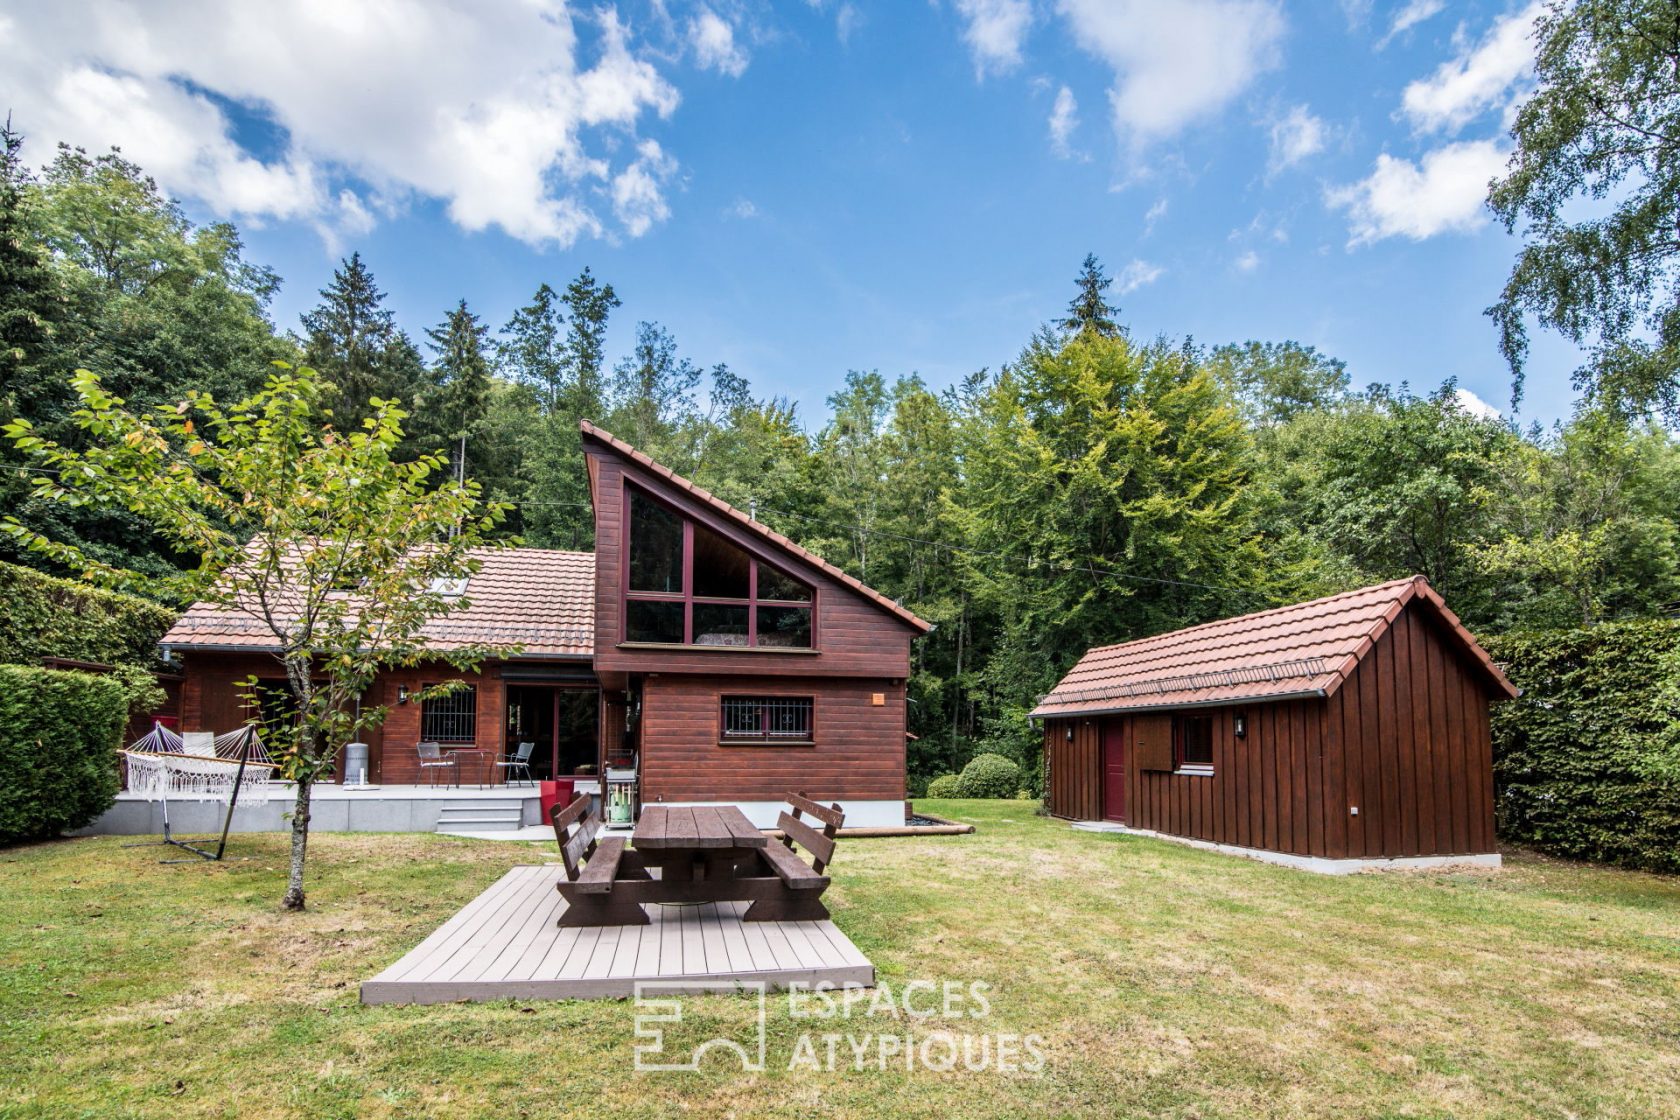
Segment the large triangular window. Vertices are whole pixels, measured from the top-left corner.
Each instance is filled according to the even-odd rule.
[[[627,487],[625,640],[629,642],[720,647],[812,649],[812,588],[789,574],[757,558],[718,531],[683,517],[635,487]]]

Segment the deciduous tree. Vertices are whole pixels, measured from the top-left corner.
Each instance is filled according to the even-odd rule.
[[[504,510],[481,502],[474,481],[433,483],[446,464],[435,454],[398,462],[403,410],[377,399],[360,427],[346,431],[321,420],[324,385],[314,370],[282,367],[257,394],[225,407],[208,394],[191,391],[175,405],[135,411],[86,370],[75,374],[76,424],[88,437],[85,449],[73,450],[41,437],[26,420],[5,427],[18,448],[51,472],[35,482],[40,499],[59,504],[113,506],[130,510],[194,563],[164,579],[156,589],[177,601],[202,601],[234,611],[251,633],[275,649],[289,686],[296,720],[267,724],[268,751],[295,786],[289,876],[282,906],[301,910],[313,783],[331,768],[341,747],[384,719],[385,708],[358,702],[379,671],[436,657],[470,671],[487,655],[512,652],[474,645],[436,650],[424,638],[425,625],[471,602],[444,594],[442,583],[471,576]],[[133,584],[133,574],[96,561],[73,545],[51,540],[8,517],[6,532],[102,583]]]
[[[1506,175],[1492,185],[1488,203],[1510,231],[1521,229],[1524,244],[1498,301],[1488,311],[1499,327],[1501,348],[1514,374],[1513,397],[1520,400],[1528,345],[1527,316],[1589,350],[1589,359],[1576,373],[1577,385],[1609,406],[1661,412],[1680,419],[1680,9],[1670,0],[1553,0],[1536,26],[1536,90],[1517,112],[1511,133],[1516,146]]]

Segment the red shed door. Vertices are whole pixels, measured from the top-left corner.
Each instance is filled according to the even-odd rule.
[[[1123,730],[1123,722],[1117,718],[1102,721],[1101,732],[1101,742],[1103,785],[1103,813],[1106,820],[1124,822],[1126,818],[1125,760]]]

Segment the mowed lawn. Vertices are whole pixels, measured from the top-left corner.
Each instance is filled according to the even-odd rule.
[[[356,990],[514,864],[548,860],[542,848],[411,835],[318,835],[312,842],[311,912],[280,914],[284,844],[280,835],[234,838],[235,863],[159,866],[159,848],[125,848],[118,839],[69,841],[0,851],[0,1117],[155,1116],[159,1117],[944,1116],[1660,1117],[1680,1115],[1680,880],[1509,855],[1503,872],[1397,873],[1330,879],[1143,839],[1076,833],[1019,802],[925,802],[930,809],[978,824],[975,836],[843,841],[830,894],[836,918],[897,992],[910,980],[990,983],[988,1018],[946,1021],[855,1015],[849,1021],[794,1018],[784,1000],[771,1000],[767,1070],[747,1075],[720,1057],[689,1073],[633,1073],[634,1004],[620,1001],[361,1008]],[[937,1031],[1043,1036],[1043,1073],[906,1070],[900,1060],[858,1071],[844,1041],[835,1072],[787,1069],[802,1032],[923,1037]],[[756,1003],[748,997],[690,997],[669,1046],[713,1037],[750,1038]]]

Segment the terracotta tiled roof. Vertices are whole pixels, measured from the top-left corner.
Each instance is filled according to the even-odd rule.
[[[594,557],[589,553],[536,549],[488,549],[478,553],[482,569],[469,580],[464,593],[469,605],[429,623],[422,632],[431,647],[442,650],[480,643],[521,645],[521,657],[589,657],[593,649]],[[183,649],[233,649],[262,651],[276,648],[264,624],[253,617],[228,607],[199,603],[190,608],[163,637],[162,646]]]
[[[932,630],[933,626],[902,606],[820,557],[673,471],[622,440],[586,421],[580,421],[580,429],[585,437],[594,440],[714,509],[750,532],[823,572],[912,627],[924,633]]]
[[[1307,602],[1201,625],[1131,642],[1091,649],[1038,705],[1032,716],[1048,717],[1333,694],[1410,602],[1434,613],[1472,659],[1482,667],[1495,688],[1513,697],[1518,693],[1423,576],[1415,576]]]

